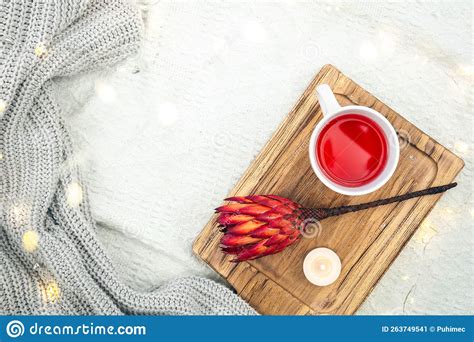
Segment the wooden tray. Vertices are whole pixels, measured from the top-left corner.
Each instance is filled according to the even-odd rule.
[[[254,161],[229,195],[274,194],[288,197],[308,207],[328,207],[353,204],[384,198],[451,182],[464,166],[463,161],[347,77],[331,65],[325,65],[313,80],[298,102]],[[229,262],[231,258],[222,254],[218,247],[221,235],[213,216],[194,243],[192,250],[234,287],[238,294],[262,314],[290,315],[297,314],[353,314],[359,307],[441,196],[435,195],[324,220],[318,236],[311,239],[305,237],[281,253],[256,260],[237,264]],[[308,143],[313,129],[322,116],[315,92],[316,85],[329,83],[341,105],[357,104],[371,107],[386,116],[399,133],[401,149],[400,161],[393,177],[384,187],[374,193],[364,196],[352,197],[336,194],[321,183],[312,171],[308,155]],[[340,256],[342,263],[342,273],[335,283],[326,287],[314,286],[306,280],[302,270],[303,257],[312,249],[323,246],[333,249]]]

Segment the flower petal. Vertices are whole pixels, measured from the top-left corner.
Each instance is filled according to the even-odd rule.
[[[252,203],[252,201],[246,197],[242,196],[234,196],[232,197],[226,198],[225,201],[231,201],[241,203]]]
[[[221,213],[218,219],[218,223],[222,225],[232,225],[242,223],[254,219],[254,217],[249,215],[234,214],[222,213]]]
[[[273,244],[279,244],[288,238],[288,236],[287,235],[279,234],[278,235],[274,235],[264,243],[266,244],[264,245],[269,246]]]
[[[257,238],[269,238],[274,235],[279,234],[280,230],[276,228],[271,228],[267,226],[264,226],[257,229],[250,234],[250,236]]]
[[[244,235],[240,235],[224,234],[221,239],[221,245],[224,247],[237,247],[255,243],[260,241],[261,239],[248,236]]]
[[[228,234],[241,235],[246,235],[256,230],[267,223],[255,220],[251,220],[228,228],[227,231]]]
[[[256,203],[272,208],[279,206],[282,204],[281,202],[267,197],[266,196],[255,195],[246,197]]]

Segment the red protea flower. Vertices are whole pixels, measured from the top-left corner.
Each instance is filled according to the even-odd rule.
[[[225,200],[235,202],[231,204],[225,205],[216,209],[217,212],[221,213],[218,219],[219,224],[222,225],[225,233],[221,240],[222,249],[225,253],[237,255],[236,261],[248,260],[267,255],[277,253],[296,241],[300,235],[298,228],[304,219],[301,213],[301,209],[300,205],[285,198],[273,195],[259,196],[232,197]]]
[[[306,208],[286,198],[274,195],[259,195],[230,197],[225,200],[233,203],[219,207],[215,211],[220,214],[217,220],[224,233],[221,239],[221,248],[224,253],[237,256],[232,260],[237,262],[254,259],[279,252],[299,239],[304,231],[306,221],[315,222],[331,216],[337,216],[345,213],[358,211],[387,204],[406,200],[411,198],[443,192],[457,185],[455,182],[447,185],[436,187],[410,193],[403,195],[362,204],[332,208]]]

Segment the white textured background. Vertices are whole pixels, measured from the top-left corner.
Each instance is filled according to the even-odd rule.
[[[460,186],[446,194],[376,287],[358,313],[365,314],[473,314],[473,229],[474,207],[472,198],[473,138],[472,100],[473,70],[472,2],[413,2],[407,3],[319,2],[174,2],[149,0],[142,8],[146,21],[146,36],[140,55],[110,70],[57,82],[57,94],[71,128],[90,194],[93,213],[99,222],[99,235],[125,282],[138,289],[150,290],[175,277],[193,274],[219,278],[191,254],[191,243],[221,200],[229,191],[297,100],[322,65],[330,62],[437,140],[464,158],[466,165],[459,178]]]

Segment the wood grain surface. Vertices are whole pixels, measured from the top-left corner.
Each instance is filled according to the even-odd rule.
[[[300,99],[229,195],[274,194],[290,198],[307,207],[330,207],[353,204],[384,198],[451,182],[465,165],[462,160],[355,83],[331,65],[325,65],[313,80]],[[276,315],[333,314],[353,314],[365,299],[441,196],[433,195],[364,211],[326,219],[314,233],[312,237],[304,238],[280,253],[252,261],[237,264],[229,262],[231,257],[224,255],[219,248],[220,233],[214,215],[197,238],[193,246],[194,252],[230,283],[241,297],[248,301],[259,313]],[[364,196],[350,197],[338,194],[325,187],[314,174],[309,163],[308,144],[312,131],[322,115],[315,93],[316,85],[328,83],[342,106],[351,104],[368,106],[383,114],[392,124],[399,133],[401,152],[397,170],[389,182],[376,192]],[[303,273],[302,266],[305,255],[315,247],[328,247],[338,254],[342,262],[342,272],[337,282],[325,287],[318,287],[308,282]]]

